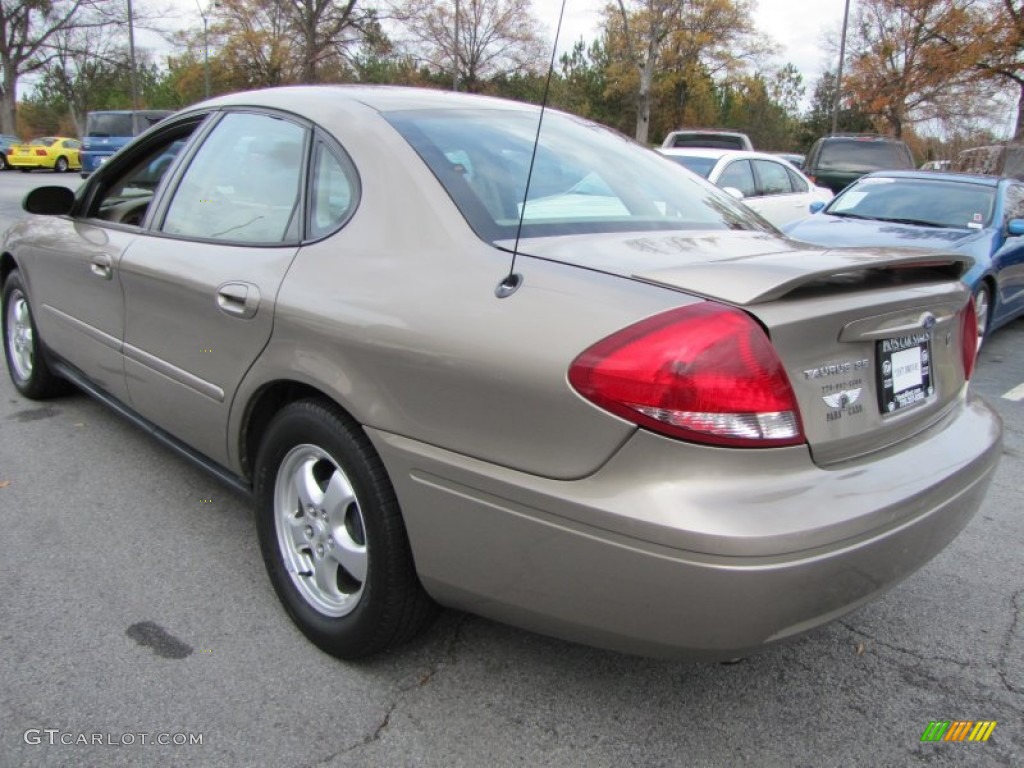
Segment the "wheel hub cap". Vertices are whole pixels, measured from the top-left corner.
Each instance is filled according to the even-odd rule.
[[[15,375],[21,380],[26,380],[31,377],[33,369],[33,334],[29,309],[27,301],[21,291],[13,291],[8,307],[7,325],[8,347]]]
[[[299,445],[289,451],[279,467],[275,488],[274,516],[279,549],[293,584],[306,602],[321,614],[332,617],[345,616],[357,606],[367,578],[368,556],[364,524],[359,502],[348,477],[333,458],[317,446]]]

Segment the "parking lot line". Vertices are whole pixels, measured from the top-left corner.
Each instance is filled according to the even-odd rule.
[[[1013,401],[1017,401],[1024,400],[1024,384],[1020,384],[1003,394],[1001,398]]]

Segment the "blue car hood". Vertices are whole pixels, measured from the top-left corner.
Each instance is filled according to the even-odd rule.
[[[993,234],[992,230],[943,229],[878,221],[842,218],[818,213],[783,229],[787,235],[795,239],[829,247],[853,246],[864,247],[888,247],[901,246],[937,250],[967,252],[977,257],[989,256]]]

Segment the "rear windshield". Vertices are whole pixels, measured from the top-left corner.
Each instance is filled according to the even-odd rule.
[[[134,135],[132,123],[132,115],[128,113],[92,113],[87,116],[86,135],[93,137],[130,137]]]
[[[924,226],[981,230],[991,223],[995,205],[995,188],[978,184],[941,180],[874,177],[860,180],[846,189],[829,204],[825,212],[839,216],[914,224]]]
[[[704,178],[708,178],[717,161],[712,158],[687,156],[673,155],[665,155],[667,158]]]
[[[829,140],[822,145],[817,164],[818,171],[831,170],[844,170],[866,172],[877,170],[911,169],[914,165],[907,149],[902,143],[888,141],[848,139],[850,140]]]
[[[559,113],[546,112],[539,140],[528,198],[524,200],[538,121],[537,110],[439,110],[394,112],[384,116],[412,146],[433,172],[478,235],[491,242],[514,238],[521,214],[524,237],[635,231],[748,229],[772,231],[749,211],[706,182],[661,159],[657,154],[599,125]]]
[[[732,149],[744,150],[746,147],[741,137],[724,134],[675,134],[671,147],[686,147]]]

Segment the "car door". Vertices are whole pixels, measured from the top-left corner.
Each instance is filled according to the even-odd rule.
[[[61,216],[46,219],[47,238],[35,238],[24,261],[38,331],[50,349],[72,365],[103,390],[121,400],[127,399],[121,356],[124,313],[123,295],[117,269],[123,254],[138,236],[138,228],[110,228],[85,220]]]
[[[998,245],[992,259],[995,272],[998,298],[995,304],[992,322],[999,323],[1004,318],[1008,318],[1024,312],[1024,236],[1012,236],[1007,233],[1008,222],[1013,219],[1024,219],[1024,185],[1012,182],[1006,185],[1003,195],[1003,202]]]
[[[752,161],[757,180],[759,193],[757,210],[766,218],[777,226],[781,227],[807,214],[810,201],[808,195],[809,187],[801,182],[795,174],[791,174],[783,163],[767,159],[756,159]],[[794,188],[794,180],[792,175],[802,186]]]
[[[224,113],[189,159],[172,193],[153,220],[153,233],[137,242],[122,258],[121,278],[125,296],[125,369],[134,410],[217,462],[227,463],[226,430],[229,409],[238,384],[270,338],[276,293],[297,251],[301,229],[301,204],[309,131],[306,126],[277,115],[244,111]]]

